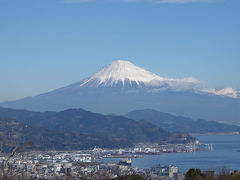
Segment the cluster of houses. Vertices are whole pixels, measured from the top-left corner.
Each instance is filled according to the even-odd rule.
[[[183,174],[179,173],[177,166],[168,166],[164,167],[160,166],[153,167],[152,169],[140,169],[131,166],[131,161],[126,161],[126,164],[122,163],[114,162],[101,162],[97,160],[101,157],[102,149],[95,149],[91,151],[82,151],[60,152],[54,151],[18,153],[11,157],[7,154],[2,154],[0,158],[1,173],[0,176],[4,176],[13,177],[17,179],[64,179],[68,178],[75,179],[109,179],[119,177],[119,176],[136,174],[140,175],[148,179],[162,179],[167,180],[171,179],[182,180]]]

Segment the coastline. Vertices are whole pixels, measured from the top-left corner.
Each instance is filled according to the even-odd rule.
[[[215,132],[211,132],[213,133],[210,132],[208,133],[189,133],[190,135],[194,137],[196,136],[200,136],[215,135],[240,135],[240,132],[217,132],[219,133]]]

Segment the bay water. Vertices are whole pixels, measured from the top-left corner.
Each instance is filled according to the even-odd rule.
[[[132,159],[132,166],[137,167],[141,169],[150,168],[158,164],[164,165],[174,165],[178,166],[181,172],[185,172],[192,168],[199,168],[202,170],[215,170],[217,171],[225,167],[231,170],[240,170],[240,135],[198,135],[197,137],[202,143],[209,144],[213,145],[213,151],[204,151],[189,153],[165,153],[158,155],[146,155],[141,158]],[[120,159],[108,159],[108,161],[116,161]]]

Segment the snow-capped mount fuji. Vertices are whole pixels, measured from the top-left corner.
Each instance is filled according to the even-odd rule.
[[[135,109],[155,109],[160,111],[178,115],[188,116],[194,118],[230,122],[240,122],[240,106],[239,91],[232,88],[218,89],[208,89],[203,87],[203,82],[191,77],[189,78],[175,79],[162,77],[136,66],[130,62],[121,60],[116,60],[88,78],[68,86],[35,96],[22,99],[15,101],[0,103],[0,106],[11,108],[34,110],[35,111],[57,111],[72,108],[83,108],[92,111],[102,113],[111,113],[124,114]]]
[[[124,84],[128,83],[132,84],[133,83],[137,84],[140,88],[140,84],[143,84],[148,83],[157,79],[161,80],[162,78],[154,74],[136,66],[130,62],[121,60],[116,60],[111,63],[95,74],[84,82],[84,83],[80,85],[83,86],[87,84],[91,84],[97,86],[102,86],[100,85],[107,86],[112,86],[121,83],[124,87]]]
[[[163,80],[163,78],[141,68],[136,66],[130,62],[128,61],[120,60],[116,60],[102,69],[91,77],[85,80],[80,86],[88,85],[89,84],[93,86],[109,86],[111,87],[117,84],[122,83],[122,86],[129,83],[130,85],[137,84],[140,88],[142,83],[146,85],[156,80],[159,81]]]
[[[181,90],[191,90],[196,89],[203,83],[195,78],[172,79],[161,77],[153,73],[139,67],[135,65],[128,61],[122,60],[116,60],[111,63],[103,68],[92,76],[80,82],[73,85],[72,87],[80,86],[81,87],[102,87],[109,88],[117,87],[123,89],[133,89],[157,90],[164,90],[169,89],[178,91]]]
[[[203,81],[198,80],[194,78],[190,77],[180,79],[168,78],[162,77],[146,70],[135,65],[128,61],[122,60],[116,60],[111,63],[103,68],[99,71],[90,77],[67,87],[68,88],[76,89],[89,87],[102,88],[119,88],[123,93],[125,89],[125,92],[129,92],[128,90],[146,90],[149,92],[156,92],[169,90],[174,91],[193,91],[197,93],[203,93],[211,95],[215,95],[226,96],[236,98],[239,96],[240,92],[232,88],[218,89],[207,89],[202,87]]]

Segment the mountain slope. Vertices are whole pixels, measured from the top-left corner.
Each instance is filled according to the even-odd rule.
[[[168,131],[173,132],[179,131],[183,132],[194,133],[223,133],[236,132],[240,132],[240,126],[238,126],[226,124],[210,121],[202,120],[198,120],[196,121],[190,118],[188,118],[180,116],[174,116],[170,114],[166,113],[164,113],[154,110],[150,109],[147,109],[143,110],[137,110],[129,112],[126,116],[127,117],[136,120],[145,120],[162,128]]]
[[[29,97],[15,101],[0,103],[0,106],[19,109],[20,108],[36,111],[58,111],[71,108],[83,108],[94,112],[124,114],[134,109],[144,109],[149,108],[180,115],[192,117],[196,119],[204,119],[230,123],[240,123],[240,107],[239,90],[231,88],[219,89],[207,89],[202,87],[202,82],[193,78],[174,79],[161,77],[155,74],[138,67],[127,61],[118,60],[113,62],[90,77],[81,81],[62,88],[57,89],[50,92],[38,95],[33,97]]]
[[[188,142],[194,139],[185,133],[170,133],[150,123],[143,121],[138,122],[124,117],[118,116],[107,116],[95,113],[90,112],[80,109],[71,109],[59,112],[33,112],[22,110],[17,110],[2,108],[0,108],[0,117],[5,117],[14,118],[23,123],[32,126],[45,128],[51,130],[63,132],[70,132],[80,134],[85,134],[97,136],[104,136],[115,139],[119,139],[130,144],[141,142],[171,143],[184,142]]]
[[[21,151],[32,150],[76,150],[87,149],[96,147],[109,148],[113,148],[126,147],[132,144],[128,143],[128,142],[117,139],[107,137],[103,137],[87,135],[68,132],[62,132],[54,131],[43,128],[33,127],[26,125],[24,125],[18,121],[7,118],[0,118],[0,142],[1,152],[7,152],[11,151],[15,148]]]

